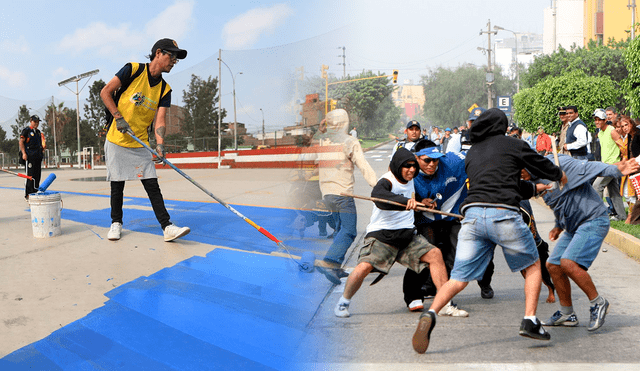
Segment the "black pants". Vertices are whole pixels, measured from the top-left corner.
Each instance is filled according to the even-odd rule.
[[[163,198],[156,178],[142,180],[141,181],[148,196],[157,219],[163,229],[167,226],[172,224],[170,221],[170,217],[165,207]],[[111,181],[111,215],[112,223],[118,222],[123,224],[123,194],[125,183],[124,181]]]
[[[447,273],[448,279],[454,264],[459,231],[461,227],[460,223],[453,221],[439,221],[424,225],[418,226],[418,233],[424,236],[429,242],[437,247],[441,250]],[[431,276],[429,268],[426,268],[419,274],[407,268],[403,280],[403,286],[404,300],[408,306],[414,300],[423,300],[425,295],[435,295],[437,290]],[[494,269],[494,264],[492,260],[486,270],[482,279],[478,281],[479,286],[482,287],[490,285]]]
[[[26,169],[27,175],[32,177],[33,181],[28,179],[26,180],[25,191],[25,197],[32,193],[36,193],[40,184],[41,176],[41,167],[42,159],[28,159],[26,165]]]

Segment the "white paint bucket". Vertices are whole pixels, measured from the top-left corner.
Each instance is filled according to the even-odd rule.
[[[62,202],[60,193],[56,192],[43,192],[29,195],[29,201],[31,212],[31,217],[33,233],[34,237],[41,238],[53,237],[61,234],[61,216]]]

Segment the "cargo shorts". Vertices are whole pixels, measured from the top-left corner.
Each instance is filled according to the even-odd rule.
[[[419,274],[429,264],[419,259],[425,254],[436,247],[428,242],[424,236],[416,234],[408,245],[404,248],[399,250],[397,247],[380,241],[372,237],[365,238],[364,243],[360,250],[358,263],[366,262],[372,265],[375,271],[388,274],[395,261]]]

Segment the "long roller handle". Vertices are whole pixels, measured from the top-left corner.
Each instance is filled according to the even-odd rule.
[[[185,178],[212,198],[252,226],[268,238],[280,246],[283,243],[265,229],[255,223],[222,200],[217,197],[169,161],[165,158],[158,155],[158,153],[138,138],[135,135],[130,129],[127,134],[133,139],[157,157],[162,159],[162,162],[168,165]]]

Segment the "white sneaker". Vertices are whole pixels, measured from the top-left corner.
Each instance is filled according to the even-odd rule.
[[[440,316],[464,317],[468,317],[469,315],[467,311],[457,308],[457,305],[450,302],[449,302],[442,308],[438,314]]]
[[[348,312],[349,304],[343,303],[337,303],[335,308],[334,309],[334,313],[336,317],[345,318],[349,317],[350,315],[349,310]]]
[[[411,302],[408,307],[410,311],[414,312],[418,311],[422,311],[424,308],[423,301],[418,299],[416,299]]]
[[[188,227],[183,227],[181,228],[173,224],[172,224],[164,228],[163,232],[164,236],[164,241],[167,242],[172,241],[180,237],[182,237],[186,235],[190,232],[190,228]]]
[[[109,231],[107,235],[108,240],[118,240],[121,238],[122,224],[122,223],[117,222],[113,222],[111,226]]]

